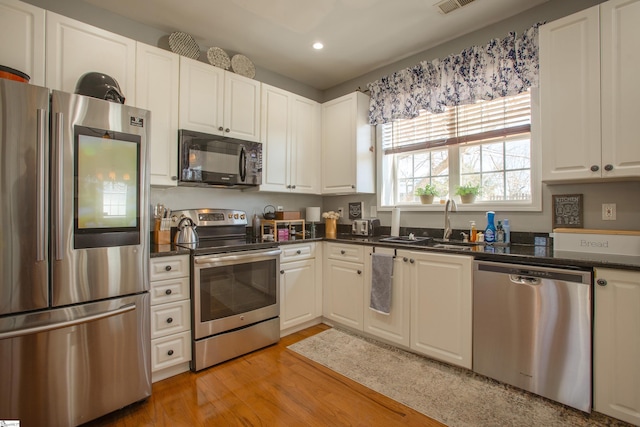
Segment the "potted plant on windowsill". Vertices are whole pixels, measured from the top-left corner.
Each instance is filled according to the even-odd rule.
[[[480,192],[480,186],[469,183],[462,185],[458,186],[456,190],[456,195],[459,195],[462,203],[474,203],[476,197]]]
[[[438,192],[434,185],[427,184],[423,187],[416,188],[414,195],[419,196],[422,204],[429,204],[433,203],[434,196],[438,196]]]

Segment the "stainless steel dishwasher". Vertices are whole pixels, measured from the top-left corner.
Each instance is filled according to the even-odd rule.
[[[473,371],[586,412],[591,411],[592,383],[592,345],[592,271],[475,261],[474,265],[473,318]]]

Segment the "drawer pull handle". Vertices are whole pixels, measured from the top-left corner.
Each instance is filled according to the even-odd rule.
[[[170,324],[174,321],[173,320],[170,316],[169,319],[168,317],[166,321],[169,325]]]
[[[301,254],[301,250],[297,250],[296,253],[296,254],[300,255]]]
[[[597,279],[596,283],[600,286],[606,286],[607,284],[607,280],[603,279]]]
[[[346,253],[345,250],[341,250],[340,254],[341,253],[343,255]]]
[[[171,289],[167,289],[165,292],[166,295],[170,295],[172,294],[172,290]]]
[[[172,356],[174,353],[174,351],[172,350],[170,350],[167,352],[168,356]]]
[[[171,271],[172,267],[170,265],[166,265],[168,266],[165,266],[165,271]]]

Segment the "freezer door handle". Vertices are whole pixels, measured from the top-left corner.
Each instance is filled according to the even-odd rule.
[[[65,328],[98,320],[127,313],[136,309],[136,303],[131,303],[122,306],[116,309],[81,317],[56,323],[22,328],[0,333],[0,340],[20,337],[43,332],[49,332],[53,330]]]
[[[38,124],[37,133],[37,166],[36,170],[37,194],[36,206],[37,224],[36,237],[37,235],[37,250],[36,261],[44,261],[46,256],[45,250],[46,244],[46,232],[45,225],[46,217],[45,213],[46,205],[46,171],[45,167],[46,161],[46,110],[42,109],[37,109],[37,120]]]
[[[53,188],[53,198],[55,205],[54,211],[55,217],[55,234],[54,238],[55,252],[55,260],[63,260],[63,243],[62,239],[63,227],[63,188],[64,184],[63,179],[63,142],[64,138],[63,121],[63,113],[57,113],[53,116],[55,117],[53,132],[54,142],[53,146],[55,154],[55,173],[54,177],[55,181]]]

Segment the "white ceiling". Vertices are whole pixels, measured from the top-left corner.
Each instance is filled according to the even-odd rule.
[[[295,80],[319,90],[324,90],[447,41],[505,19],[549,0],[477,0],[444,16],[435,5],[439,0],[108,0],[83,0],[89,3],[166,32],[182,31],[193,35],[204,55],[209,47],[219,47],[231,54],[240,53],[252,60],[255,65]],[[322,41],[326,48],[317,52],[310,46],[317,41]]]

